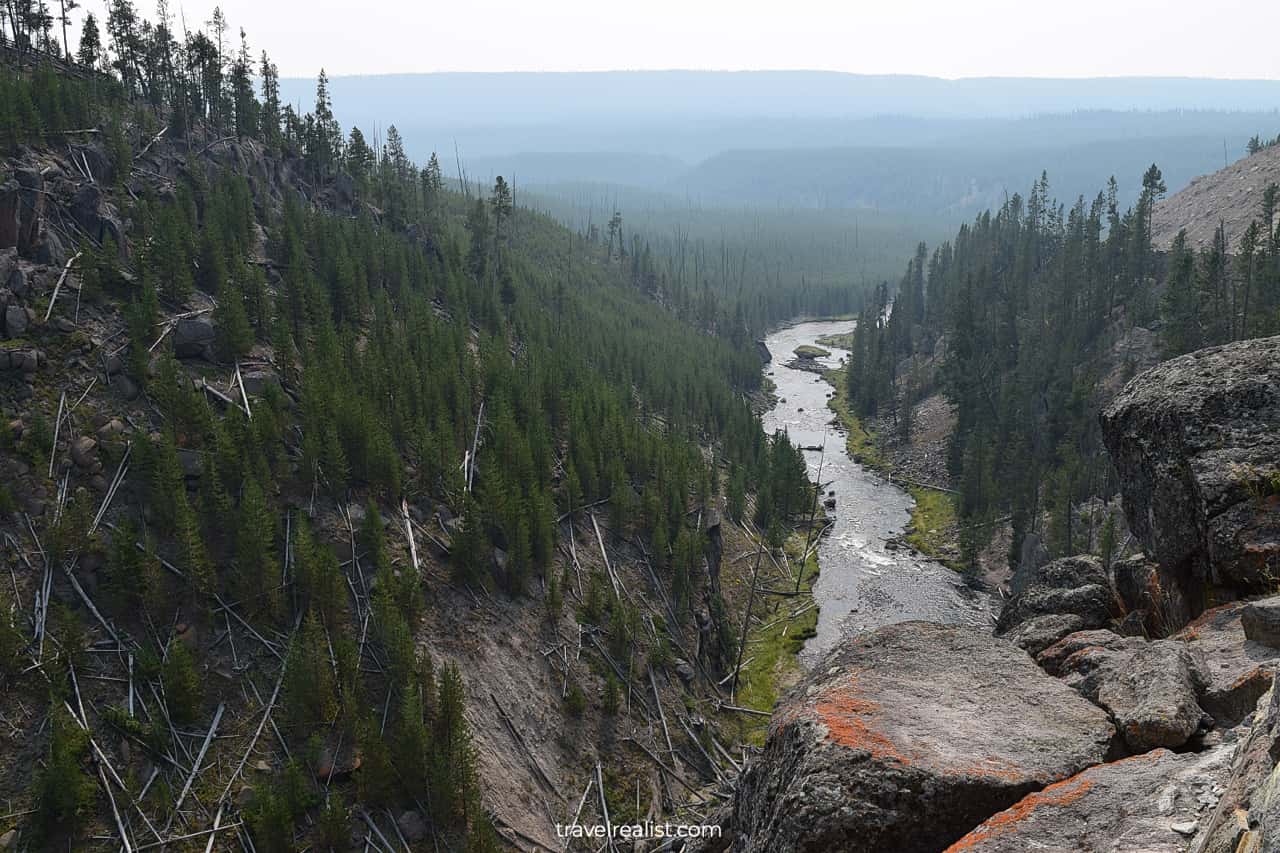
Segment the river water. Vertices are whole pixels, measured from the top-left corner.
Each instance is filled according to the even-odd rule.
[[[821,572],[813,591],[820,610],[815,637],[807,642],[799,657],[803,665],[811,667],[844,636],[895,622],[917,620],[991,626],[991,597],[968,589],[954,570],[910,552],[905,546],[893,551],[885,547],[886,540],[901,534],[910,517],[913,497],[872,470],[852,461],[846,453],[846,435],[827,406],[831,386],[812,372],[784,367],[795,358],[793,350],[803,344],[814,344],[819,336],[850,331],[852,322],[804,322],[772,333],[765,341],[773,360],[764,369],[776,386],[777,404],[763,416],[767,431],[785,430],[796,445],[826,449],[804,451],[812,480],[820,478],[835,495],[834,525],[817,549]],[[817,360],[826,367],[837,367],[848,351],[823,345],[832,355]]]

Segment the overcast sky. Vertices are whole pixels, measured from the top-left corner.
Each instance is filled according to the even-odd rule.
[[[1280,31],[1280,4],[1267,0],[1075,0],[1050,4],[1039,0],[652,0],[640,3],[579,0],[385,0],[224,0],[221,5],[233,28],[244,27],[256,55],[265,46],[284,76],[313,76],[322,65],[331,75],[440,71],[667,69],[814,69],[868,73],[907,73],[946,77],[995,76],[1190,76],[1275,79],[1280,73],[1280,52],[1275,49],[1275,34]],[[170,0],[174,13],[183,10],[189,27],[209,16],[213,3]],[[101,10],[104,0],[82,0],[85,8]],[[138,0],[139,9],[151,14],[150,0]]]

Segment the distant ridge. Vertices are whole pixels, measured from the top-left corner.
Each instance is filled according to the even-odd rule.
[[[1086,109],[1150,109],[1273,110],[1280,101],[1280,81],[1164,77],[1062,78],[963,78],[954,80],[912,75],[871,75],[816,71],[670,71],[544,72],[449,72],[331,77],[330,84],[336,103],[381,107],[425,99],[434,111],[460,122],[492,123],[497,115],[506,123],[543,122],[590,114],[599,118],[622,118],[645,114],[714,118],[753,116],[861,117],[880,115],[907,115],[941,117],[1012,117]],[[314,96],[314,80],[308,77],[281,80],[284,97],[306,103]]]

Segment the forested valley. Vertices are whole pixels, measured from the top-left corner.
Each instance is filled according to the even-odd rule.
[[[483,851],[515,843],[522,830],[484,805],[486,788],[513,780],[486,774],[471,719],[498,714],[520,744],[507,706],[468,669],[457,631],[499,612],[511,623],[480,634],[513,632],[552,650],[553,715],[610,720],[637,690],[717,696],[742,648],[740,607],[720,591],[721,503],[748,548],[780,548],[812,499],[801,456],[784,435],[765,436],[755,407],[763,389],[754,333],[784,311],[750,294],[674,285],[642,243],[576,232],[516,204],[503,177],[481,191],[445,180],[437,156],[412,164],[393,124],[381,140],[338,125],[322,71],[310,112],[281,103],[275,66],[216,11],[206,27],[178,33],[166,6],[149,22],[126,0],[114,0],[106,21],[84,20],[78,48],[68,52],[52,16],[31,6],[5,17],[0,125],[7,164],[4,282],[0,511],[12,588],[0,592],[4,712],[22,738],[0,781],[27,849],[249,846],[252,850],[347,849],[355,838]],[[600,808],[627,809],[626,767],[596,765]],[[711,749],[712,728],[677,734],[684,751]],[[548,778],[532,753],[519,772]],[[770,697],[772,672],[764,669],[755,689]],[[563,749],[584,748],[569,726]]]
[[[220,8],[188,9],[161,0],[150,17],[131,0],[10,0],[0,5],[0,810],[0,850],[486,851],[611,850],[731,851],[1115,849],[1241,853],[1279,839],[1280,574],[1280,151],[1274,81],[1149,77],[1060,79],[747,71],[352,73],[346,44],[300,90],[293,43],[264,50]],[[643,840],[624,846],[618,828],[642,828]],[[662,840],[673,825],[706,833]]]

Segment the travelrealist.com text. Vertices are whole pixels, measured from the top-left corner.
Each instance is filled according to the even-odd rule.
[[[718,838],[721,834],[721,826],[713,825],[658,823],[651,821],[640,823],[606,825],[556,824],[556,835],[561,838],[603,838],[607,837],[626,839],[678,838]]]

